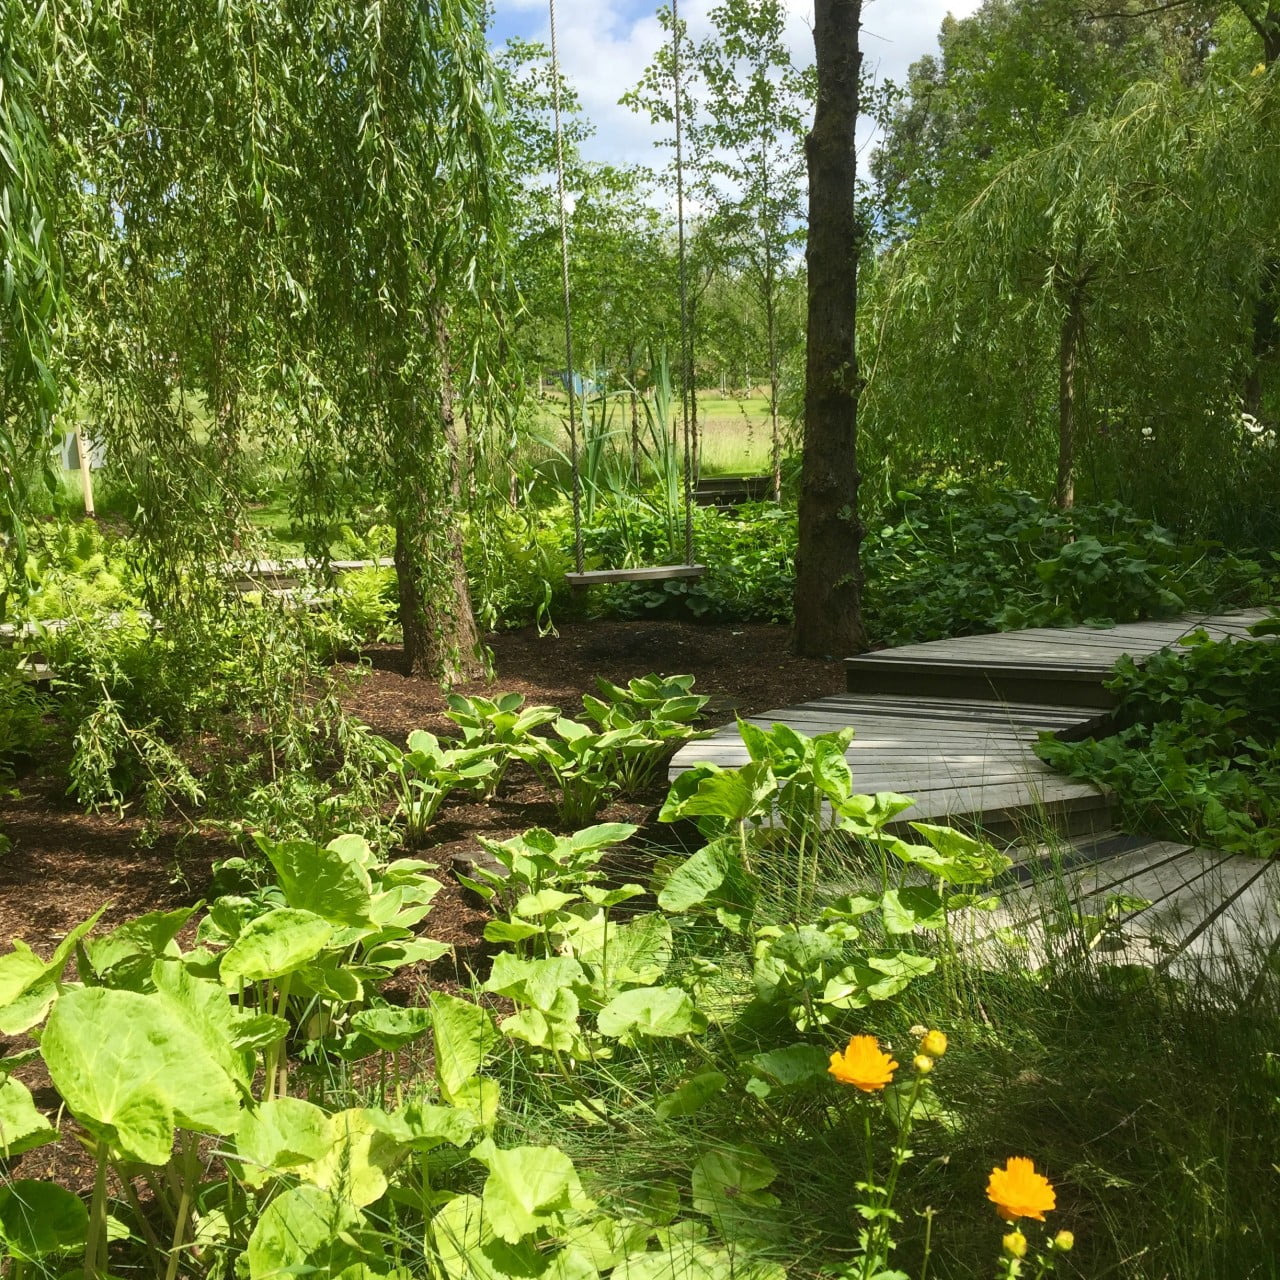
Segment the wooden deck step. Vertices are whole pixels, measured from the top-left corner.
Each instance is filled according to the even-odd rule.
[[[1273,962],[1277,941],[1277,909],[1280,904],[1280,861],[1221,853],[1176,842],[1116,835],[1066,850],[1065,860],[1048,854],[1014,870],[1001,888],[999,909],[990,913],[967,913],[962,924],[972,930],[966,943],[981,950],[995,947],[997,938],[1011,931],[1024,937],[1032,963],[1044,964],[1055,946],[1050,932],[1059,928],[1083,937],[1083,917],[1104,917],[1110,905],[1133,899],[1145,904],[1121,909],[1094,944],[1100,960],[1114,964],[1141,964],[1187,977],[1208,977],[1225,986],[1251,982],[1262,965]]]
[[[746,718],[746,722],[765,728],[783,722],[810,737],[852,726],[856,733],[846,753],[858,792],[896,791],[917,801],[895,821],[894,829],[906,831],[911,820],[946,823],[982,833],[1001,842],[1032,836],[1044,829],[1081,837],[1110,827],[1111,799],[1094,785],[1058,775],[1036,757],[1031,749],[1042,731],[1069,731],[1091,721],[1096,710],[1038,704],[1013,705],[975,699],[955,701],[841,694]],[[750,758],[735,724],[680,749],[670,764],[671,778],[702,761],[732,769]]]
[[[1103,709],[1114,705],[1114,694],[1103,687],[1119,657],[1129,655],[1140,659],[1172,645],[1199,628],[1215,638],[1247,638],[1249,625],[1268,615],[1265,609],[1210,616],[1185,616],[1162,622],[1124,624],[1107,630],[1084,627],[1057,629],[1044,628],[929,642],[860,655],[846,660],[846,685],[851,693],[912,696],[925,698],[1030,702]]]

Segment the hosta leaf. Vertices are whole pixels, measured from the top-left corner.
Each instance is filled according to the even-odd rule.
[[[415,963],[431,963],[452,951],[451,944],[427,938],[415,938],[383,942],[370,949],[363,958],[365,964],[390,971]]]

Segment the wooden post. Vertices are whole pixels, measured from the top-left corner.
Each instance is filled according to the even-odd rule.
[[[82,431],[78,426],[74,432],[78,462],[81,473],[83,498],[86,518],[96,518],[91,467],[90,451],[86,446]]]

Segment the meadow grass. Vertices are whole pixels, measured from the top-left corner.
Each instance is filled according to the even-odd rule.
[[[1276,1204],[1280,1013],[1280,982],[1269,957],[1255,956],[1236,973],[1184,971],[1177,976],[1112,961],[1067,909],[1062,930],[1051,931],[1035,949],[943,947],[939,971],[839,1024],[798,1036],[783,1017],[752,1004],[749,954],[731,949],[716,954],[725,1001],[708,1045],[731,1084],[692,1114],[663,1117],[656,1107],[701,1067],[677,1043],[649,1041],[639,1060],[581,1063],[581,1091],[602,1101],[618,1126],[565,1124],[566,1111],[583,1114],[566,1082],[519,1053],[507,1059],[504,1086],[511,1140],[559,1144],[604,1202],[637,1207],[678,1195],[688,1203],[690,1169],[708,1153],[747,1145],[763,1153],[779,1172],[769,1189],[779,1202],[752,1205],[749,1234],[754,1245],[796,1277],[831,1275],[833,1260],[858,1258],[861,1104],[830,1085],[757,1104],[743,1096],[736,1074],[755,1051],[800,1039],[836,1049],[852,1031],[872,1033],[906,1065],[920,1025],[945,1030],[951,1045],[931,1076],[940,1105],[916,1127],[895,1207],[901,1215],[894,1264],[912,1280],[968,1280],[993,1273],[1005,1231],[984,1190],[992,1169],[1014,1155],[1029,1156],[1057,1188],[1057,1205],[1045,1224],[1021,1224],[1036,1239],[1065,1229],[1075,1233],[1075,1250],[1058,1258],[1057,1274],[1082,1280],[1260,1280],[1280,1274],[1280,1220]],[[1024,917],[1008,917],[1009,933],[1032,933],[1041,910],[1064,911],[1071,891],[1049,857]],[[675,967],[692,963],[708,942],[677,934]],[[867,869],[836,858],[829,877],[842,885]]]

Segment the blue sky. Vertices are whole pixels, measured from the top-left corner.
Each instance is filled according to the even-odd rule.
[[[654,13],[660,0],[555,0],[562,68],[581,96],[586,114],[598,131],[584,149],[589,160],[649,164],[656,162],[649,123],[617,104],[619,96],[636,82],[662,37]],[[938,29],[947,11],[963,17],[979,6],[976,0],[871,0],[863,5],[863,53],[879,77],[902,81],[911,62],[936,48]],[[548,41],[548,0],[494,0],[493,34],[497,43],[514,36]],[[812,62],[812,0],[788,0],[788,37],[796,62]],[[680,10],[695,38],[711,31],[707,14],[715,0],[680,0]],[[869,124],[861,136],[864,148],[874,143]]]

